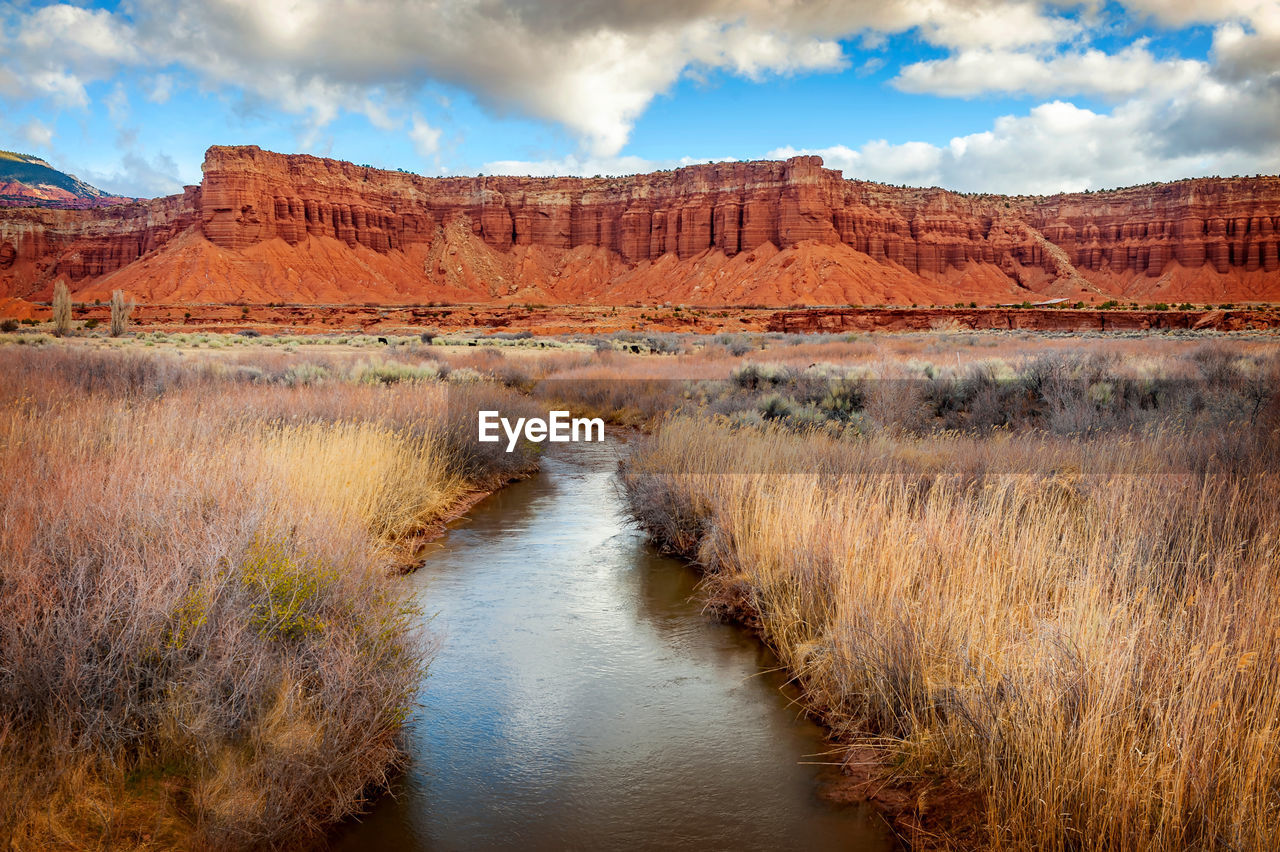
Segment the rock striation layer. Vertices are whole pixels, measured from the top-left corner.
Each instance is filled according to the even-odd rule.
[[[187,187],[183,194],[147,201],[135,202],[98,209],[11,208],[0,210],[0,295],[24,297],[51,291],[54,281],[65,278],[73,287],[105,277],[164,247],[170,239],[197,226],[200,187]]]
[[[620,178],[424,177],[303,155],[282,155],[251,147],[212,147],[206,155],[202,184],[176,196],[92,211],[0,210],[0,295],[41,299],[64,276],[82,298],[98,298],[118,287],[150,301],[384,303],[527,301],[616,304],[641,302],[748,305],[992,302],[1035,298],[1181,300],[1280,300],[1280,177],[1197,179],[1104,192],[1037,197],[959,194],[939,189],[902,188],[845,178],[812,155],[777,161],[708,164]]]

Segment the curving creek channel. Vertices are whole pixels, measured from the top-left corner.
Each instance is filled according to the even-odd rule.
[[[435,546],[421,569],[405,581],[416,584],[440,645],[420,697],[422,709],[408,735],[410,760],[394,791],[359,822],[348,823],[333,839],[339,849],[806,849],[889,850],[892,835],[870,807],[829,804],[820,792],[831,771],[821,730],[802,715],[768,651],[742,628],[717,622],[700,610],[692,568],[658,554],[629,520],[615,472],[623,444],[610,442],[552,445],[537,476],[511,485],[478,505]]]

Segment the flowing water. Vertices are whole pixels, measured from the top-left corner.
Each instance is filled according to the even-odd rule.
[[[409,736],[409,767],[391,796],[334,839],[344,849],[831,849],[884,850],[892,848],[887,829],[869,808],[828,804],[819,794],[830,762],[820,729],[801,715],[766,649],[743,629],[715,622],[702,612],[695,594],[696,575],[686,564],[658,555],[628,520],[615,474],[619,443],[562,445],[544,459],[541,473],[489,497],[435,545],[421,570],[405,580],[416,585],[441,645],[424,685],[423,708]]]

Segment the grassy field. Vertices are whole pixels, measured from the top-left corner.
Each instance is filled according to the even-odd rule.
[[[907,782],[920,798],[898,820],[910,840],[919,845],[1070,850],[1274,849],[1280,844],[1280,483],[1280,359],[1274,346],[1075,341],[1071,347],[1005,347],[997,357],[937,370],[891,358],[799,367],[777,363],[742,365],[695,405],[666,420],[631,459],[624,476],[636,516],[662,543],[703,566],[711,602],[760,628],[840,740],[878,753],[887,783]],[[972,790],[981,804],[959,831],[927,819],[930,791]]]
[[[247,847],[317,837],[384,787],[400,758],[399,738],[431,654],[431,638],[396,575],[414,565],[422,541],[459,502],[536,468],[538,446],[512,453],[474,440],[477,409],[532,415],[560,405],[645,430],[622,474],[636,519],[666,547],[700,563],[711,605],[760,629],[841,743],[878,754],[877,784],[905,786],[915,798],[898,822],[918,845],[1077,850],[1271,849],[1280,844],[1280,728],[1279,351],[1274,337],[975,334],[945,331],[875,336],[621,334],[532,342],[519,336],[294,338],[145,334],[121,338],[0,333],[0,835],[20,848]],[[969,792],[979,804],[957,832],[930,818],[930,797],[948,788]]]

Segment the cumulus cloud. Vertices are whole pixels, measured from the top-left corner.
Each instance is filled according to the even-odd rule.
[[[1126,0],[1125,6],[1137,12],[1150,16],[1158,22],[1170,26],[1180,26],[1229,20],[1247,20],[1270,11],[1275,13],[1274,0]]]
[[[64,108],[85,107],[90,86],[126,67],[156,74],[147,97],[163,104],[173,87],[172,75],[296,115],[307,140],[344,112],[363,114],[380,130],[404,133],[422,157],[435,157],[442,135],[421,113],[421,95],[439,85],[461,88],[496,115],[515,113],[560,124],[580,141],[580,149],[568,157],[486,164],[490,172],[557,174],[622,173],[667,165],[624,155],[632,127],[653,101],[685,75],[717,71],[759,81],[777,75],[834,71],[858,65],[873,71],[880,57],[848,56],[846,43],[877,51],[891,35],[910,33],[944,53],[899,69],[893,84],[904,93],[970,97],[993,93],[1054,99],[947,144],[853,140],[827,150],[853,173],[899,182],[1049,191],[1195,173],[1272,168],[1280,135],[1280,7],[1272,0],[1123,0],[1120,6],[1087,0],[592,0],[419,0],[133,0],[114,12],[58,3],[37,8],[14,3],[0,11],[0,94],[21,88]],[[1119,50],[1103,50],[1091,40],[1120,18],[1150,20],[1161,26],[1210,25],[1213,48],[1207,60],[1163,55],[1141,40]],[[1079,108],[1065,100],[1081,94],[1109,102],[1108,113]]]
[[[63,70],[39,69],[25,75],[25,83],[37,93],[49,97],[57,106],[83,108],[88,106],[89,100],[83,81],[75,75]]]
[[[58,4],[11,16],[22,68],[43,73],[41,88],[68,106],[84,106],[84,83],[104,78],[104,68],[121,65],[179,66],[194,72],[206,85],[232,86],[324,127],[341,110],[365,112],[370,89],[405,98],[432,82],[463,87],[497,113],[512,111],[561,124],[580,137],[587,156],[616,156],[626,144],[632,125],[654,99],[689,71],[720,70],[755,80],[774,75],[842,69],[849,63],[839,39],[916,29],[930,43],[957,48],[1011,49],[1062,40],[1078,30],[1079,23],[1027,0],[853,0],[835,5],[826,0],[587,0],[569,5],[542,0],[430,0],[409,5],[397,0],[310,0],[133,0],[123,13]]]
[[[149,157],[135,149],[129,149],[123,154],[119,167],[109,171],[82,169],[78,171],[78,176],[91,184],[112,194],[134,197],[156,197],[180,192],[184,183],[178,178],[179,169],[173,158],[164,154],[156,154]]]
[[[1142,104],[1132,104],[1105,115],[1058,100],[1032,108],[1026,116],[1008,116],[998,119],[991,130],[953,138],[948,144],[869,142],[857,148],[839,145],[821,149],[779,148],[769,153],[772,158],[819,153],[828,167],[842,169],[847,177],[910,185],[941,186],[963,191],[1021,194],[1049,194],[1134,184],[1136,174],[1143,180],[1171,180],[1197,174],[1233,174],[1280,170],[1280,150],[1249,147],[1220,147],[1191,151],[1171,149],[1161,138],[1166,129]]]
[[[921,151],[897,146],[833,150],[839,163],[890,179],[907,174],[913,182],[933,182],[966,189],[995,188],[1041,192],[1087,188],[1196,175],[1280,170],[1280,41],[1280,7],[1273,2],[1234,0],[1219,2],[1139,0],[1129,6],[1173,26],[1217,20],[1210,55],[1205,61],[1153,55],[1144,39],[1115,52],[1042,45],[1015,50],[961,49],[943,58],[914,63],[901,69],[893,84],[905,92],[967,97],[994,92],[1048,96],[1094,95],[1115,103],[1110,113],[1100,114],[1057,101],[1034,108],[1027,116],[1001,118],[989,132],[953,139],[949,146],[935,148],[936,159],[927,167],[917,165]]]
[[[144,61],[134,45],[134,34],[131,26],[107,10],[89,10],[64,3],[38,8],[25,14],[15,13],[6,21],[0,21],[0,33],[7,31],[14,34],[4,45],[6,67],[0,68],[0,76],[9,75],[19,80],[19,87],[48,98],[57,106],[65,108],[83,108],[89,105],[86,84],[106,78],[119,68]]]
[[[1280,78],[1280,6],[1273,5],[1265,12],[1252,17],[1248,29],[1238,22],[1226,23],[1215,30],[1213,42],[1213,52],[1217,60],[1220,74],[1226,79],[1236,81],[1263,78],[1273,82]]]
[[[34,148],[46,148],[51,144],[54,134],[52,128],[40,120],[33,118],[18,129],[18,135],[23,141]]]
[[[135,63],[140,57],[133,40],[131,27],[108,10],[89,10],[73,5],[57,4],[38,8],[23,19],[17,41],[27,52],[27,57],[45,55],[83,67],[109,68],[114,63]]]
[[[1042,55],[1024,52],[981,50],[960,52],[945,58],[914,63],[903,67],[892,83],[900,90],[910,93],[925,93],[952,96],[970,96],[993,92],[1031,94],[1037,96],[1088,94],[1114,98],[1141,93],[1149,95],[1180,90],[1195,84],[1207,74],[1208,66],[1205,62],[1185,59],[1158,60],[1141,40],[1112,55],[1097,49]]]
[[[1076,20],[1046,15],[1039,3],[957,3],[948,8],[946,15],[932,16],[920,26],[926,39],[935,44],[954,48],[1007,50],[1012,48],[1061,43],[1081,32],[1081,24]]]

